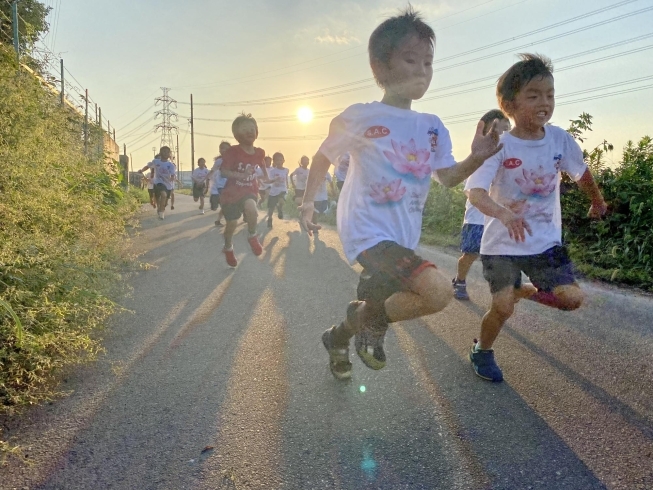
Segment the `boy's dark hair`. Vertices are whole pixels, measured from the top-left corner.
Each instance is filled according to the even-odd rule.
[[[483,134],[486,134],[489,128],[489,124],[491,124],[495,119],[500,121],[508,118],[501,110],[497,109],[493,109],[485,113],[480,119],[485,125],[483,132]]]
[[[205,158],[202,157],[198,159],[198,165],[201,161],[206,162]]]
[[[506,110],[506,103],[513,101],[518,93],[532,80],[539,77],[541,78],[552,77],[553,67],[551,60],[543,55],[525,53],[518,56],[522,59],[510,67],[498,80],[496,92],[499,105],[506,114],[510,114],[510,111]]]
[[[285,159],[284,155],[280,152],[275,152],[272,156],[273,161],[275,157],[279,156]]]
[[[409,4],[405,11],[401,11],[397,16],[389,18],[382,23],[374,30],[369,39],[368,48],[369,59],[372,66],[376,62],[380,62],[387,65],[392,54],[403,40],[410,35],[416,35],[420,41],[427,41],[433,46],[435,42],[435,34],[432,28],[425,23],[419,13],[413,10],[412,6]],[[375,78],[379,86],[383,87],[383,83],[374,72]]]
[[[163,152],[161,151],[166,150],[171,151],[169,147],[167,146],[163,146],[160,148],[160,152]]]
[[[226,144],[226,145],[230,147],[231,145],[231,143],[230,142],[226,140],[222,140],[219,145],[219,147],[220,147]]]
[[[257,123],[253,116],[249,113],[242,112],[240,115],[235,118],[232,124],[232,132],[236,140],[240,142],[236,134],[239,126],[245,122],[249,121],[254,123],[256,130],[258,136],[258,128]]]

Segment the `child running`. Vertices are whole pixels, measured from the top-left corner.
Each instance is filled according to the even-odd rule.
[[[466,284],[466,277],[473,263],[479,257],[481,240],[483,233],[485,216],[476,208],[467,199],[464,220],[461,232],[461,250],[462,254],[457,263],[457,275],[452,280],[454,297],[459,300],[469,300]],[[484,134],[486,134],[493,120],[497,120],[496,130],[499,135],[510,130],[510,121],[498,108],[487,112],[480,119],[485,123]],[[532,295],[537,290],[530,284],[523,284],[520,276],[515,283],[516,293],[516,299]]]
[[[598,218],[606,212],[607,207],[602,195],[584,161],[582,149],[564,129],[549,124],[555,105],[553,68],[549,59],[539,55],[526,54],[501,76],[497,85],[497,96],[500,107],[514,122],[514,128],[502,136],[503,149],[489,160],[467,181],[466,188],[471,203],[487,216],[480,249],[484,277],[489,283],[492,296],[491,308],[482,319],[480,338],[474,341],[469,357],[476,374],[484,379],[496,382],[503,381],[503,375],[494,358],[493,344],[506,320],[513,314],[515,299],[514,283],[523,271],[539,290],[528,299],[563,310],[575,310],[583,303],[584,295],[574,277],[573,269],[566,250],[562,245],[560,191],[561,172],[567,173],[592,200],[588,216]]]
[[[290,174],[291,185],[293,186],[294,194],[295,205],[300,206],[303,198],[309,173],[308,166],[310,162],[309,158],[306,156],[302,156],[300,160],[300,166]]]
[[[314,226],[313,232],[317,236],[319,232],[318,221],[318,215],[325,215],[329,209],[329,202],[327,186],[327,181],[333,190],[333,180],[330,174],[326,173],[314,197],[314,213],[312,218],[312,222]]]
[[[337,164],[334,172],[334,176],[336,180],[336,185],[339,191],[341,191],[345,181],[349,167],[350,157],[349,152],[339,156],[337,160],[338,164]]]
[[[268,176],[271,182],[268,199],[268,206],[267,227],[272,229],[272,217],[276,207],[279,219],[283,219],[283,208],[288,188],[288,176],[289,170],[283,167],[285,159],[282,153],[276,151],[272,158],[272,168],[268,169]]]
[[[454,161],[448,130],[437,116],[411,111],[412,101],[422,98],[432,79],[435,33],[410,6],[404,13],[383,22],[371,35],[368,46],[369,57],[373,75],[385,94],[380,102],[352,105],[331,122],[328,136],[313,159],[302,207],[302,224],[310,232],[320,228],[312,223],[315,196],[332,162],[343,153],[350,152],[350,167],[341,193],[337,216],[338,230],[345,254],[351,264],[358,261],[364,268],[358,286],[358,300],[348,304],[344,321],[323,332],[322,341],[329,355],[330,370],[337,379],[351,378],[350,339],[355,336],[356,351],[364,363],[372,369],[381,369],[386,363],[382,342],[389,323],[416,318],[442,310],[453,297],[450,280],[438,272],[435,265],[421,258],[414,251],[420,239],[423,207],[429,190],[432,172],[445,186],[453,186],[461,182],[498,151],[498,137],[493,126],[486,136],[482,134],[484,124],[479,121],[469,157],[460,163]]]
[[[147,184],[147,188],[151,206],[156,209],[155,197],[154,192],[154,184],[153,180],[154,176],[154,170],[150,169],[149,175],[143,175],[143,181]]]
[[[263,167],[258,167],[256,171],[256,177],[258,181],[259,196],[258,207],[262,209],[263,204],[268,197],[271,184],[264,178]],[[272,162],[272,158],[268,156],[265,156],[264,161],[265,165],[264,166],[266,170],[270,170]]]
[[[142,174],[146,169],[153,169],[154,173],[153,179],[155,199],[157,203],[157,210],[159,219],[163,220],[165,208],[173,188],[176,175],[176,166],[169,160],[171,153],[170,147],[164,146],[160,148],[159,157],[154,160],[137,172]]]
[[[236,267],[238,263],[233,250],[232,238],[239,219],[243,213],[247,223],[249,235],[248,241],[253,253],[257,256],[262,255],[262,248],[256,232],[257,220],[257,199],[258,189],[256,175],[257,168],[261,168],[265,180],[269,180],[264,163],[265,151],[253,146],[258,134],[258,129],[256,121],[251,115],[243,113],[232,122],[232,133],[239,144],[231,147],[224,152],[221,173],[227,180],[226,184],[220,196],[221,205],[226,221],[224,232],[224,245],[223,252],[229,266]]]
[[[227,179],[222,176],[220,170],[223,160],[223,156],[227,149],[231,147],[231,144],[227,141],[223,140],[219,146],[219,156],[215,157],[212,168],[207,176],[207,179],[210,183],[210,201],[211,211],[217,211],[220,204],[220,194],[226,183]],[[215,222],[215,226],[222,226],[221,219],[223,215],[222,209],[220,209],[217,220]]]
[[[193,191],[193,198],[195,202],[200,202],[199,210],[201,214],[205,214],[204,205],[205,195],[207,191],[207,184],[208,182],[207,177],[210,171],[206,166],[206,162],[204,158],[198,158],[198,167],[193,170],[191,177],[193,184],[192,193]]]

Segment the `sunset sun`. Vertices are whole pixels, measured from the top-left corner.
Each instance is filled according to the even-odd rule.
[[[309,107],[305,106],[304,106],[298,109],[297,116],[300,122],[305,123],[306,123],[310,122],[313,118],[313,112]]]

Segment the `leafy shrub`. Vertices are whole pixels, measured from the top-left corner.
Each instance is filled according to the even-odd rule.
[[[0,45],[0,224],[0,413],[9,413],[22,406],[36,403],[53,395],[56,389],[53,381],[62,368],[93,357],[101,347],[91,334],[116,309],[108,294],[119,278],[118,268],[125,225],[138,204],[131,193],[126,195],[119,186],[115,162],[106,164],[103,157],[86,156],[84,152],[80,116],[59,106],[57,98],[44,89],[36,78],[26,72],[18,72],[12,52]]]
[[[445,187],[434,181],[433,180],[424,208],[422,230],[427,238],[434,235],[444,237],[444,241],[441,239],[436,242],[439,244],[452,244],[456,241],[462,227],[465,210],[466,197],[463,191],[464,187],[463,184],[450,188]],[[445,239],[450,237],[450,241]]]

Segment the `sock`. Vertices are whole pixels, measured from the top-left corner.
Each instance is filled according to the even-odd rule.
[[[474,344],[475,342],[474,348],[474,352],[478,352],[482,350],[487,350],[482,348],[481,349],[481,345],[479,340],[475,339],[474,340]]]

